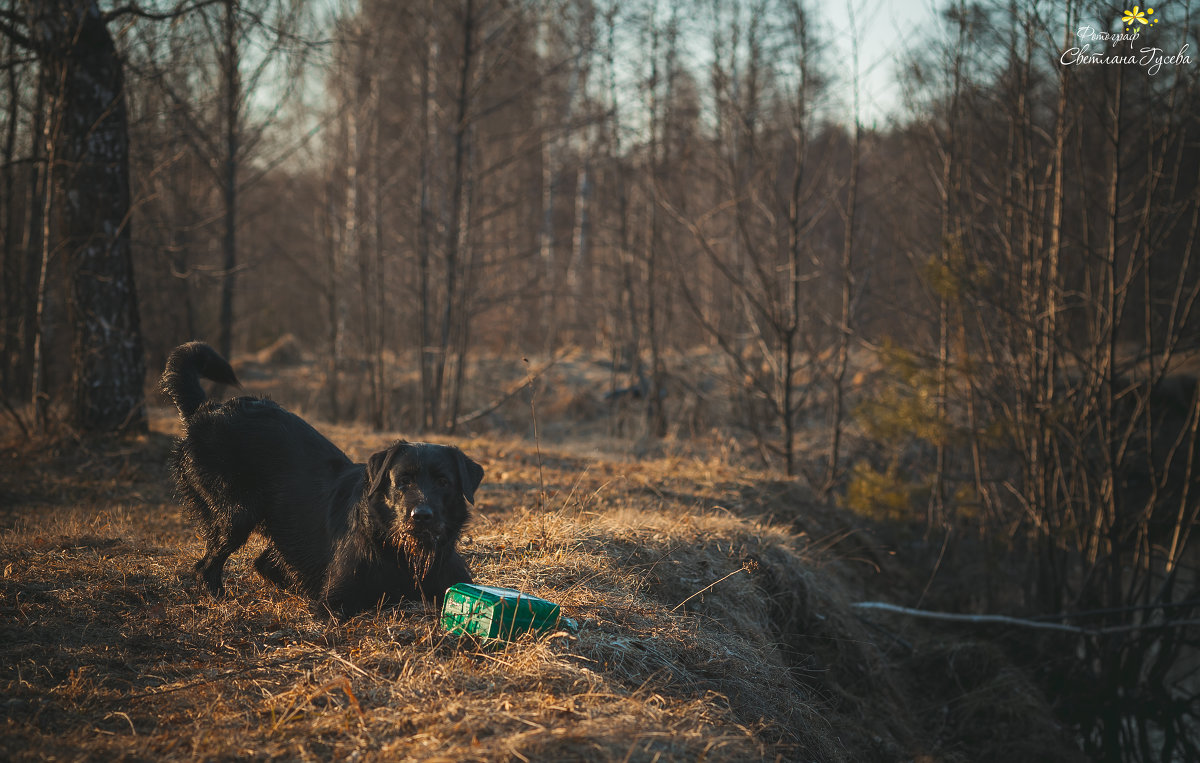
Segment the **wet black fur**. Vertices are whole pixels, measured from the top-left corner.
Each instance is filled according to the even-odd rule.
[[[225,561],[257,530],[272,542],[254,563],[259,573],[279,586],[298,588],[313,600],[317,610],[342,616],[402,600],[440,600],[450,584],[471,581],[471,574],[455,547],[484,470],[455,447],[400,441],[373,455],[366,464],[357,464],[306,422],[268,399],[240,397],[220,403],[206,400],[200,377],[236,386],[237,380],[229,364],[206,344],[195,342],[179,346],[169,358],[160,385],[179,409],[185,432],[172,453],[172,468],[182,502],[202,527],[207,541],[206,553],[196,565],[196,573],[214,595],[223,593],[222,574]]]

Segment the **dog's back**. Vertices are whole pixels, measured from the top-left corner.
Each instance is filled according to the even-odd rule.
[[[241,397],[201,410],[188,421],[186,437],[181,441],[179,451],[199,473],[220,475],[221,489],[240,504],[257,506],[262,520],[271,522],[279,512],[286,514],[291,522],[302,521],[301,513],[293,510],[300,505],[325,501],[338,489],[337,480],[356,466],[341,450],[302,419],[269,400]],[[363,468],[359,465],[354,476],[361,482]]]

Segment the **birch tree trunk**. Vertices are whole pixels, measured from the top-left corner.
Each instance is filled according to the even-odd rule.
[[[85,433],[145,429],[144,392],[145,365],[131,254],[130,217],[129,148],[122,63],[95,0],[43,0],[28,3],[32,41],[40,57],[48,92],[53,95],[61,126],[55,135],[53,176],[61,196],[61,232],[70,264],[70,316],[73,332],[70,423]]]

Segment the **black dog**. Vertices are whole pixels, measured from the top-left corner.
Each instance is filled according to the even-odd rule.
[[[409,599],[440,601],[449,585],[471,581],[471,574],[455,547],[484,470],[455,447],[400,441],[358,465],[302,419],[269,400],[242,396],[222,403],[207,401],[200,378],[238,386],[232,367],[208,345],[194,341],[176,348],[168,359],[160,387],[179,409],[185,433],[172,452],[172,468],[182,501],[203,528],[208,543],[204,557],[196,564],[196,572],[215,596],[223,593],[222,574],[225,562],[256,529],[272,542],[254,563],[261,575],[281,587],[297,587],[313,599],[318,611],[344,616],[378,605]]]

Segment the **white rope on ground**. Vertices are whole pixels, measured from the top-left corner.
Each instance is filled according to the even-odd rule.
[[[1102,627],[1097,628],[1071,625],[1012,617],[1003,615],[974,615],[922,610],[881,602],[859,602],[849,605],[856,609],[881,611],[921,618],[953,622],[977,624],[996,624],[1073,633],[1081,635],[1108,635],[1135,631],[1200,625],[1200,619],[1170,620],[1161,622]]]

